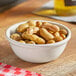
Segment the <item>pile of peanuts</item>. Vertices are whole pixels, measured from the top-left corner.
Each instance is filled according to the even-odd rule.
[[[26,23],[22,24],[18,26],[15,33],[11,34],[10,38],[12,38],[14,40],[18,41],[18,42],[26,44],[26,43],[29,44],[49,44],[58,42],[64,40],[67,36],[68,33],[66,29],[60,28],[59,26],[52,24],[48,22],[34,21],[31,20]]]

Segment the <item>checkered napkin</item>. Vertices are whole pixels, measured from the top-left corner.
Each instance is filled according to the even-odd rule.
[[[28,71],[20,68],[14,67],[13,66],[1,63],[0,64],[0,76],[42,76],[42,75],[37,73]]]

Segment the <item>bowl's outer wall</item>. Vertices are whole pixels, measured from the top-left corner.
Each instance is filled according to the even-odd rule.
[[[25,61],[27,61],[35,63],[42,63],[47,62],[53,60],[54,60],[60,56],[64,50],[66,46],[67,43],[64,44],[56,47],[56,46],[49,47],[51,46],[47,47],[49,46],[45,47],[31,47],[33,46],[27,47],[28,46],[23,47],[17,46],[13,44],[10,44],[15,54],[21,59]]]

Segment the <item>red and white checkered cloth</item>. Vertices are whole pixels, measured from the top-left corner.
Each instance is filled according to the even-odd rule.
[[[1,63],[0,64],[0,76],[42,76],[42,75],[37,73],[28,71],[20,68],[14,67],[13,66]]]

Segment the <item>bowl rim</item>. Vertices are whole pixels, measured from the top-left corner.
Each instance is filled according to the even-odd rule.
[[[10,29],[11,29],[15,26],[19,26],[19,25],[27,22],[29,20],[22,22],[11,25],[13,26],[8,27],[8,29],[6,31],[6,37],[9,42],[15,45],[23,47],[28,46],[36,46],[34,47],[38,46],[36,47],[41,46],[45,46],[43,47],[50,46],[58,46],[68,42],[69,41],[71,37],[71,33],[70,29],[66,26],[60,23],[55,22],[51,21],[43,20],[33,20],[36,21],[47,22],[61,26],[67,30],[68,31],[68,35],[67,38],[59,42],[54,43],[50,44],[24,44],[19,42],[12,39],[8,36],[8,33],[10,33]]]

